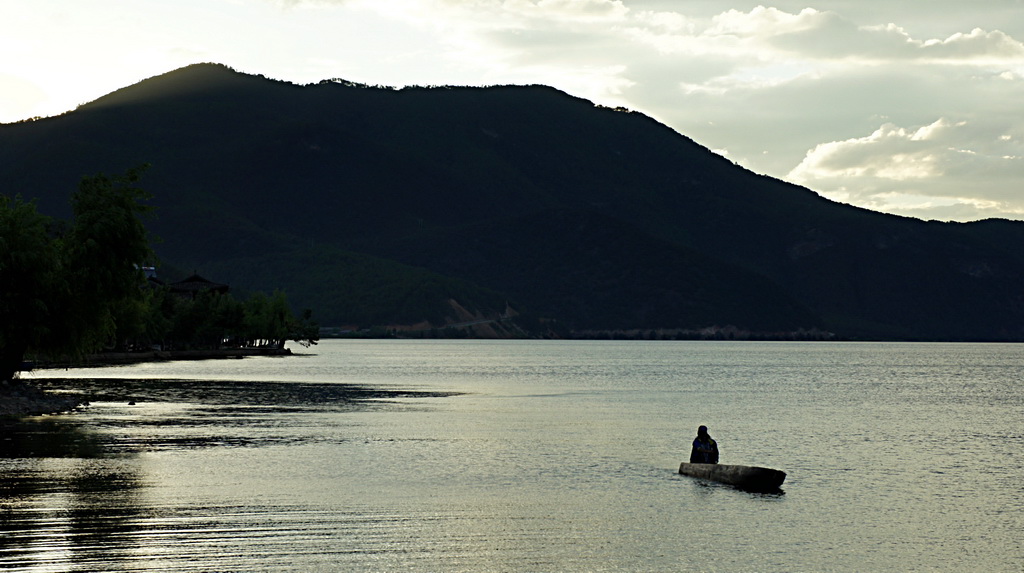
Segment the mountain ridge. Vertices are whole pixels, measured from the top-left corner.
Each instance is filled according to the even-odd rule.
[[[803,187],[747,171],[639,112],[605,108],[545,86],[378,88],[334,80],[301,86],[240,73],[216,64],[197,64],[124,88],[56,118],[0,126],[0,180],[38,200],[41,212],[66,217],[65,191],[82,175],[152,163],[142,185],[154,194],[158,213],[150,228],[164,240],[156,246],[162,258],[246,288],[284,288],[298,307],[317,300],[323,324],[347,324],[356,285],[332,296],[328,277],[345,277],[346,264],[325,262],[316,249],[378,261],[357,267],[428,271],[449,289],[481,289],[494,295],[480,310],[496,316],[508,302],[529,316],[561,323],[567,332],[634,329],[694,329],[731,326],[758,332],[830,331],[843,338],[931,340],[1024,340],[1022,292],[1024,223],[995,220],[970,223],[926,222],[835,203]],[[373,320],[413,320],[402,313],[372,312]],[[452,297],[435,291],[431,308],[443,308]],[[306,270],[283,263],[290,257],[317,266]],[[428,310],[435,325],[449,320]],[[254,270],[261,256],[268,269]],[[381,288],[367,277],[366,289]]]

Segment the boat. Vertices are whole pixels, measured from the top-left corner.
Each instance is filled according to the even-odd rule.
[[[682,462],[679,469],[680,474],[728,484],[744,490],[760,492],[771,492],[778,491],[786,477],[786,473],[779,470],[754,466],[698,463],[692,463]]]

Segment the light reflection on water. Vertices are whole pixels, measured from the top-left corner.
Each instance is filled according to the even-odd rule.
[[[30,420],[5,429],[0,452],[0,569],[35,571],[93,570],[158,571],[340,570],[549,571],[852,571],[965,570],[1018,571],[1024,552],[1019,533],[1024,525],[1024,394],[1018,381],[1024,349],[1011,345],[326,341],[308,356],[160,364],[49,373],[62,379],[40,383],[90,393],[94,404],[79,414]],[[674,474],[699,423],[707,423],[722,447],[723,462],[773,466],[789,473],[782,495],[752,494]]]

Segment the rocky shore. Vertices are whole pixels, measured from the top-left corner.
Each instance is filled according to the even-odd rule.
[[[6,418],[67,412],[85,405],[81,396],[68,396],[47,393],[40,389],[28,383],[15,381],[11,382],[0,383],[0,418]]]

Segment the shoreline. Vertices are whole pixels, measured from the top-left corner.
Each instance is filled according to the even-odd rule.
[[[252,356],[292,356],[292,351],[287,348],[260,348],[247,348],[204,350],[181,350],[175,351],[153,350],[138,352],[108,352],[95,354],[87,356],[84,361],[78,363],[64,362],[37,362],[33,368],[41,370],[75,368],[85,368],[181,360],[234,359],[239,359]]]
[[[0,383],[0,421],[40,415],[53,415],[71,412],[81,407],[88,405],[88,401],[81,396],[62,395],[49,393],[26,381],[19,381]]]
[[[35,364],[32,370],[56,370],[70,368],[83,368],[124,365],[181,360],[239,359],[251,356],[292,356],[291,350],[286,348],[245,348],[236,349],[173,351],[153,351],[126,353],[102,353],[88,356],[82,363],[69,363],[47,362]],[[52,415],[72,412],[90,403],[82,396],[71,396],[49,393],[33,384],[28,380],[18,379],[13,381],[0,383],[0,421],[42,415]]]

